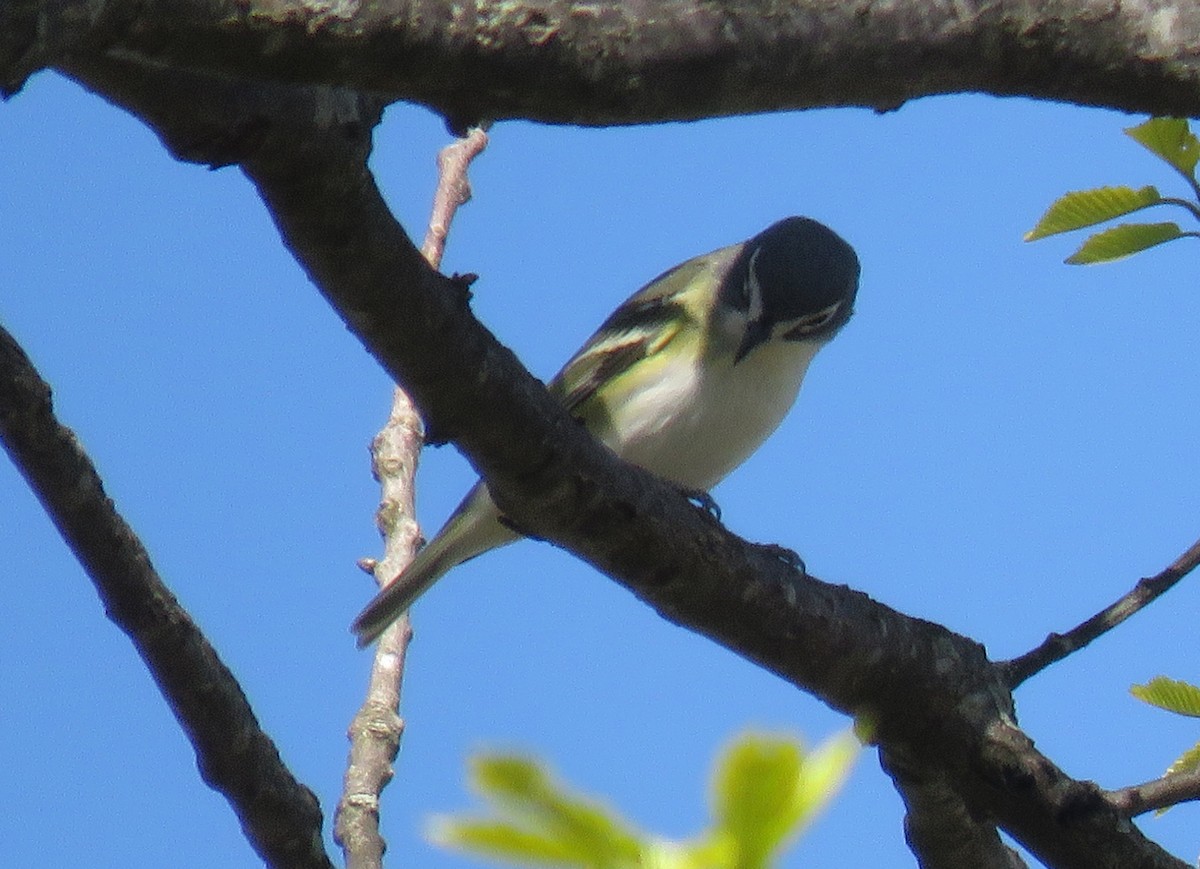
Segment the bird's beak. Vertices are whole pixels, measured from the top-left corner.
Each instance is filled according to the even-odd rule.
[[[734,360],[735,364],[741,361],[757,346],[767,340],[770,336],[770,328],[762,318],[749,322],[740,345],[737,350]]]

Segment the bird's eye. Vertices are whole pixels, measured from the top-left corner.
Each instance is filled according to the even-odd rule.
[[[795,320],[791,330],[792,333],[809,333],[818,331],[829,323],[837,316],[843,305],[841,300],[819,311],[800,317]]]

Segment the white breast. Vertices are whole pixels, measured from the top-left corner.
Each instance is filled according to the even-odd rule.
[[[698,371],[691,358],[680,359],[669,369],[622,402],[615,435],[607,439],[611,448],[626,459],[690,489],[708,490],[744,461],[777,428],[796,399],[805,371],[820,345],[815,343],[773,341],[757,348],[738,364],[713,366],[717,371]]]

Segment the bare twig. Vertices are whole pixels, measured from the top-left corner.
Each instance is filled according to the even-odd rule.
[[[334,839],[343,849],[348,869],[373,869],[382,865],[384,843],[378,831],[380,793],[392,776],[391,764],[396,755],[405,724],[399,714],[400,691],[407,649],[413,633],[406,614],[382,634],[376,651],[365,700],[349,726],[350,754],[342,794],[335,814]],[[420,534],[415,518],[415,472],[422,441],[420,418],[405,393],[397,388],[388,422],[372,443],[373,473],[381,485],[382,495],[376,521],[385,540],[385,557],[372,567],[380,583],[402,570],[418,549]]]
[[[343,791],[335,817],[335,840],[343,847],[349,869],[374,869],[381,866],[385,846],[379,831],[379,796],[393,775],[392,766],[405,725],[399,714],[400,691],[407,649],[413,635],[407,613],[386,630],[379,640],[365,701],[350,726],[351,751]],[[385,539],[385,558],[371,567],[381,587],[396,577],[411,560],[420,543],[420,531],[415,519],[415,473],[422,442],[422,422],[411,399],[403,389],[395,388],[389,421],[372,443],[373,471],[383,490],[376,521]],[[442,149],[438,156],[439,180],[422,253],[435,270],[440,266],[448,231],[457,209],[471,198],[467,170],[471,161],[485,149],[488,139],[483,128],[474,128],[464,137]]]
[[[1081,649],[1137,612],[1159,597],[1200,564],[1200,539],[1157,576],[1142,579],[1126,594],[1105,609],[1063,634],[1053,633],[1039,646],[1017,658],[999,664],[1006,682],[1012,688],[1054,663]]]
[[[1167,775],[1145,783],[1108,792],[1105,796],[1107,801],[1120,812],[1129,817],[1169,807],[1182,802],[1200,800],[1200,769],[1187,772]]]
[[[50,390],[14,339],[0,327],[0,439],[96,587],[110,619],[131,639],[193,746],[203,780],[229,800],[253,848],[270,867],[331,869],[321,837],[322,817],[316,797],[283,764],[271,739],[262,731],[239,684],[157,574],[144,547],[106,495],[97,472],[72,432],[54,417]]]
[[[422,254],[434,269],[440,268],[449,227],[458,208],[470,200],[472,192],[467,173],[470,164],[486,147],[489,142],[485,126],[471,128],[466,135],[441,150],[438,156],[439,184],[435,194],[427,231],[421,249]]]

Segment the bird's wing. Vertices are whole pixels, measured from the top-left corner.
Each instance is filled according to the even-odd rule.
[[[602,384],[611,381],[640,361],[661,351],[695,318],[685,297],[694,280],[705,278],[709,268],[708,257],[700,257],[684,263],[656,278],[617,309],[549,384],[547,389],[573,414],[593,396]]]

